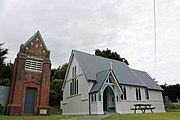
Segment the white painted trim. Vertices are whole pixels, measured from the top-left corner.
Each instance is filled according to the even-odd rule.
[[[99,92],[103,92],[105,90],[103,89],[102,89],[107,79],[109,78],[111,72],[111,74],[112,74],[115,81],[116,85],[120,91],[121,92],[122,92],[116,78],[114,75],[115,74],[111,71],[113,70],[109,70],[108,73],[108,75],[107,75],[105,80],[104,81],[103,85],[101,87]],[[110,84],[112,83],[107,83]],[[114,94],[115,94],[115,93],[114,92]]]
[[[74,55],[73,50],[72,50],[68,64],[67,70],[65,76],[64,81],[62,87],[61,91],[62,90],[63,92],[64,88],[66,82],[67,76],[69,72],[70,68]]]
[[[74,97],[82,95],[80,94],[75,94],[67,97],[67,98],[71,98]]]
[[[63,105],[67,105],[67,102],[64,102]]]
[[[120,85],[119,85],[115,76],[112,70],[110,71],[113,76],[113,77],[115,80],[116,84],[121,92],[122,92],[120,88]]]
[[[82,99],[81,101],[87,101],[88,99],[87,97],[86,99]]]

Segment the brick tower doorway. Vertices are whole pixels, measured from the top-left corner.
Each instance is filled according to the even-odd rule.
[[[35,112],[36,97],[36,93],[37,89],[31,88],[26,88],[25,102],[24,107],[24,114],[34,114]]]

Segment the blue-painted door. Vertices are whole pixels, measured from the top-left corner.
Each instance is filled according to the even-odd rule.
[[[108,102],[107,89],[105,89],[103,95],[103,107],[104,111],[108,111]]]
[[[24,113],[27,114],[34,114],[36,101],[36,92],[37,90],[33,88],[26,88],[25,100],[24,107]]]

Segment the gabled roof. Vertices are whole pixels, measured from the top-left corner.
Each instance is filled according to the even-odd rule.
[[[137,73],[137,75],[146,85],[148,89],[162,90],[164,90],[152,79],[146,72],[133,69],[132,70],[136,75]]]
[[[118,81],[120,85],[121,84],[127,85],[140,86],[146,87],[146,86],[134,73],[125,63],[119,61],[106,58],[90,54],[85,53],[78,51],[74,50],[72,51],[81,67],[88,81],[89,80],[95,81],[97,82],[101,82],[99,78],[98,77],[98,81],[96,77],[97,73],[98,73],[103,70],[109,70],[110,68],[110,63],[112,63],[112,70]]]
[[[90,91],[90,93],[96,92],[100,90],[104,82],[107,78],[109,71],[110,70],[104,70],[102,71],[98,73],[97,72],[96,79],[97,82],[95,83]]]

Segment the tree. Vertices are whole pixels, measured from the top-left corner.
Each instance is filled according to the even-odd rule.
[[[54,74],[57,69],[56,68],[52,68],[54,69],[51,69],[51,75],[50,82],[52,82],[54,75]]]
[[[124,58],[121,58],[119,54],[117,52],[113,52],[109,49],[107,48],[106,50],[102,50],[102,51],[98,49],[95,50],[95,55],[103,57],[112,59],[117,60],[123,62],[128,65],[129,65],[128,61]]]
[[[11,62],[6,64],[5,64],[3,68],[1,70],[1,74],[2,72],[0,80],[0,85],[5,86],[9,86],[10,85],[10,81],[11,73],[13,68],[13,64]]]
[[[0,104],[0,115],[3,115],[4,113],[4,108],[2,104]]]
[[[52,78],[55,79],[64,79],[68,65],[68,63],[64,63],[66,64],[62,65],[62,67],[60,66],[57,70],[56,69]]]
[[[65,76],[68,65],[67,63],[66,63],[62,65],[62,68],[61,66],[56,69],[52,69],[51,72],[51,76],[50,91],[50,95],[49,102],[50,106],[57,106],[61,105],[59,104],[63,97],[63,94],[61,90],[62,89],[63,81],[63,80]]]
[[[1,48],[3,47],[1,46],[5,43],[0,43],[0,78],[2,78],[2,69],[4,68],[5,64],[6,55],[8,54],[8,49]]]
[[[7,53],[8,55],[8,49],[6,49],[2,48],[3,43],[0,43],[0,85],[7,86],[11,85],[10,84],[10,78],[13,64],[11,63],[6,63],[8,64],[5,63],[6,55]]]
[[[49,102],[50,106],[59,106],[60,104],[61,99],[62,101],[63,95],[63,94],[61,90],[62,89],[63,81],[62,79],[54,79],[50,84],[50,95]]]
[[[2,70],[2,78],[6,78],[10,79],[12,70],[13,69],[13,65],[10,61],[10,63],[6,63]]]
[[[172,102],[177,102],[177,98],[179,98],[180,100],[180,93],[179,95],[180,88],[180,84],[173,85],[169,85],[165,84],[166,85],[161,85],[161,87],[162,87],[164,91],[163,92],[163,96],[166,96],[167,95]]]

